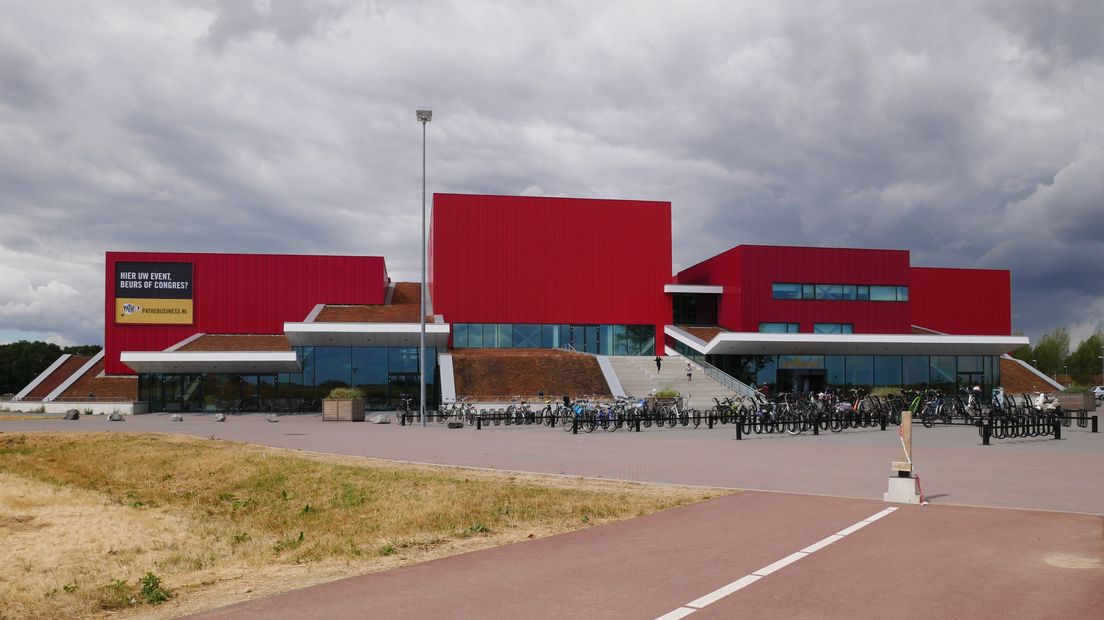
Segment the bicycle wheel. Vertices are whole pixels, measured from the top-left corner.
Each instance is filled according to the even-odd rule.
[[[691,417],[693,426],[695,429],[699,427],[701,423],[702,415],[700,411],[693,409]]]
[[[786,432],[793,436],[801,434],[804,430],[801,416],[796,414],[791,414],[786,421]]]

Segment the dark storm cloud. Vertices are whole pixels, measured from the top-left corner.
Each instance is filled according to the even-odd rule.
[[[421,180],[421,127],[413,120],[413,107],[431,104],[437,112],[427,131],[429,191],[637,198],[672,201],[676,270],[743,242],[911,249],[914,265],[1004,268],[1013,270],[1014,327],[1034,336],[1063,323],[1079,337],[1102,324],[1104,190],[1100,103],[1104,89],[1099,2],[700,2],[691,5],[653,2],[519,4],[488,2],[227,1],[92,5],[62,12],[38,3],[12,7],[0,34],[0,328],[55,332],[70,340],[99,340],[102,251],[110,249],[384,254],[393,277],[416,279]]]

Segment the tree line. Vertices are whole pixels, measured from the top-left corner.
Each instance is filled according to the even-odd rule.
[[[98,345],[82,345],[62,347],[52,343],[37,341],[20,341],[13,343],[0,345],[0,394],[15,393],[22,389],[63,354],[70,354],[91,356],[96,354],[103,348]]]
[[[1033,365],[1042,372],[1050,376],[1068,376],[1072,382],[1081,385],[1091,385],[1101,379],[1104,350],[1104,333],[1099,330],[1084,340],[1071,352],[1070,336],[1065,327],[1058,327],[1052,332],[1041,337],[1034,347],[1028,346],[1021,347],[1012,352],[1012,356]]]

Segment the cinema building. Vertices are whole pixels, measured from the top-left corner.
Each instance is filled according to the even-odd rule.
[[[1009,271],[912,267],[908,251],[739,245],[672,275],[671,206],[669,202],[443,194],[435,194],[429,236],[425,369],[429,405],[457,396],[456,365],[488,349],[559,350],[598,362],[612,395],[633,383],[612,360],[666,355],[693,361],[695,367],[735,392],[765,382],[775,391],[820,389],[826,387],[1001,385],[1006,353],[1028,342],[1012,333]],[[395,409],[404,397],[418,398],[420,284],[391,281],[384,257],[108,252],[105,263],[105,349],[94,359],[63,357],[17,396],[27,402],[129,404],[133,411],[212,411],[232,403],[243,411],[312,411],[333,386],[356,386],[364,391],[369,409]]]

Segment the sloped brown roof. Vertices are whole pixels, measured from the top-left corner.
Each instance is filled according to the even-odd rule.
[[[285,335],[244,335],[222,334],[205,334],[176,350],[178,351],[250,351],[255,352],[288,351],[292,349]]]
[[[356,323],[419,323],[421,296],[421,284],[416,283],[396,283],[390,305],[325,305],[315,319],[315,322]]]
[[[612,396],[595,356],[549,349],[466,349],[453,351],[453,364],[457,396],[485,399],[495,397],[507,400],[515,394],[532,398],[542,391],[547,397],[558,398],[566,394],[572,396],[589,395]]]
[[[48,395],[82,367],[86,363],[92,358],[90,356],[72,355],[24,397],[24,400],[40,400]]]
[[[1053,387],[1014,360],[1002,357],[1000,359],[1000,384],[1006,393],[1011,394],[1030,393],[1039,391],[1048,392],[1054,391]]]
[[[728,331],[720,327],[714,326],[677,326],[681,329],[702,340],[708,342],[715,336],[720,333]]]
[[[134,376],[98,376],[104,369],[104,362],[102,359],[62,393],[58,400],[63,401],[68,399],[83,400],[114,401],[132,402],[137,400],[138,394],[138,378]]]

